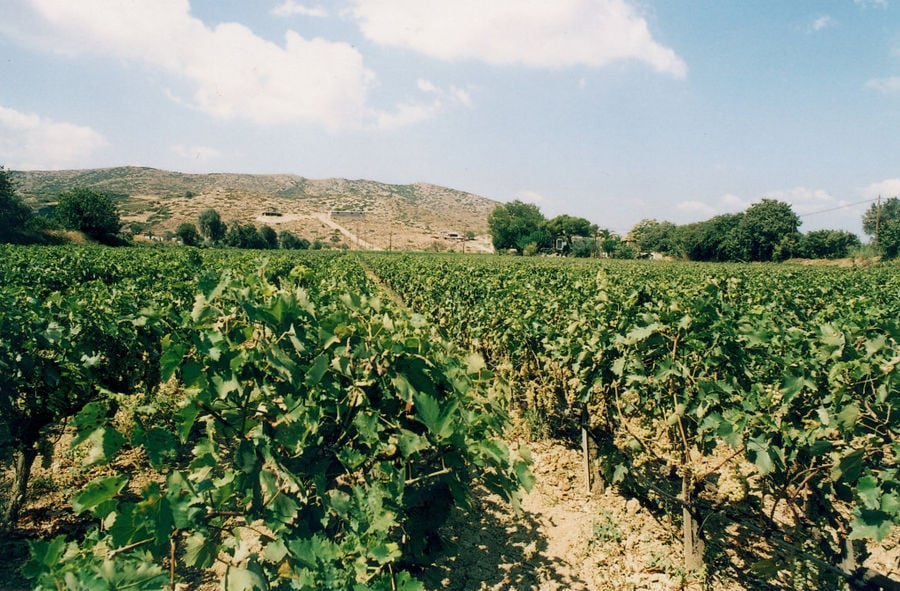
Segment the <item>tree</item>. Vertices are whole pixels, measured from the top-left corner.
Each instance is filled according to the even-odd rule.
[[[32,216],[31,210],[17,193],[17,187],[9,172],[0,165],[0,240],[10,236],[14,233],[21,231]]]
[[[176,236],[181,240],[184,245],[189,246],[197,246],[201,240],[201,236],[197,230],[196,226],[192,223],[188,222],[184,222],[178,226],[175,232]]]
[[[878,248],[882,257],[886,259],[892,259],[900,256],[900,219],[894,219],[887,222],[882,222],[879,232],[878,238]]]
[[[560,237],[564,238],[570,249],[573,245],[575,236],[584,237],[592,237],[596,234],[597,227],[587,219],[564,214],[557,216],[546,222],[545,226],[548,233],[552,239]]]
[[[310,248],[310,243],[308,240],[299,237],[287,230],[284,230],[278,233],[278,241],[281,249],[285,249],[296,250],[301,249],[305,250]]]
[[[793,212],[789,204],[771,199],[764,199],[757,203],[751,205],[745,212],[737,228],[741,247],[746,252],[748,260],[759,261],[771,261],[776,247],[787,237],[798,238],[799,217]]]
[[[546,220],[536,205],[524,203],[518,199],[506,204],[499,205],[488,215],[488,222],[494,247],[497,252],[513,248],[521,253],[526,245],[546,238],[540,233],[545,226]]]
[[[260,237],[264,244],[264,248],[273,249],[278,249],[278,236],[274,229],[267,225],[263,225],[258,231]]]
[[[199,228],[202,235],[211,242],[216,243],[222,241],[226,234],[227,230],[227,225],[222,221],[218,212],[214,208],[209,208],[200,213],[199,220]]]
[[[516,242],[517,250],[524,252],[525,248],[531,246],[536,253],[543,249],[550,248],[553,243],[553,237],[543,224],[533,232],[519,236]]]
[[[723,261],[746,260],[747,256],[741,242],[738,230],[744,215],[743,213],[719,215],[705,221],[679,226],[675,233],[675,241],[679,244],[686,256],[695,261]]]
[[[900,252],[900,198],[892,197],[879,205],[874,203],[868,208],[863,217],[863,229],[866,234],[876,238],[876,245],[881,256],[885,258],[896,258]]]
[[[255,226],[251,223],[243,224],[235,221],[230,227],[224,239],[224,243],[228,246],[250,249],[261,249],[266,248],[266,243],[260,235]]]
[[[76,188],[61,194],[54,215],[61,226],[68,229],[80,231],[94,238],[101,239],[111,237],[118,233],[122,225],[117,206],[110,196],[85,188]]]
[[[585,238],[576,240],[571,243],[571,254],[577,258],[589,258],[597,255],[599,250],[598,244],[594,238]]]
[[[800,241],[798,254],[804,257],[820,259],[834,259],[848,256],[850,249],[860,245],[859,238],[853,233],[842,230],[816,230],[803,235]]]
[[[655,252],[671,254],[678,252],[677,225],[667,221],[659,222],[654,219],[643,219],[634,225],[628,235],[642,252]]]
[[[877,229],[881,230],[878,226],[886,221],[900,219],[900,198],[895,196],[888,199],[879,205],[878,203],[873,203],[866,211],[863,216],[863,231],[868,235],[873,237]]]
[[[610,230],[605,228],[601,228],[596,231],[595,239],[598,243],[599,249],[609,258],[611,258],[620,241],[620,237]]]

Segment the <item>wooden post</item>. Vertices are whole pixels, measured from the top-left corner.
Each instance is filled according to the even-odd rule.
[[[605,483],[600,469],[598,445],[590,431],[590,423],[587,405],[583,405],[581,415],[581,438],[583,458],[583,471],[585,483],[585,491],[588,496],[605,493]]]
[[[685,471],[682,477],[682,495],[684,566],[686,572],[697,572],[703,568],[704,543],[699,534],[700,525],[692,510],[692,493],[693,485],[691,472],[685,464]]]
[[[877,253],[879,242],[879,235],[881,212],[881,197],[879,194],[878,198],[876,210],[875,231],[873,242],[874,249]]]
[[[585,483],[585,492],[590,497],[592,490],[590,462],[589,435],[587,430],[588,426],[588,413],[586,405],[583,405],[581,415],[581,432],[583,459],[583,471]]]

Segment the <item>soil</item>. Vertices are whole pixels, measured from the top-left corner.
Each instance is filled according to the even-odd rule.
[[[772,547],[758,540],[744,540],[734,525],[708,523],[707,537],[713,537],[718,548],[706,573],[685,573],[682,567],[683,553],[679,524],[673,524],[669,517],[653,514],[638,499],[626,497],[614,487],[590,495],[585,488],[581,451],[556,442],[528,443],[534,461],[532,469],[537,481],[531,492],[524,496],[518,514],[499,497],[481,493],[471,514],[457,508],[444,534],[457,546],[452,556],[439,562],[433,569],[430,589],[446,589],[454,591],[508,591],[519,590],[548,591],[668,591],[722,591],[818,589],[816,581],[798,581],[782,570],[775,579],[766,584],[751,573],[751,563],[772,552]],[[894,581],[900,581],[900,528],[894,528],[893,534],[881,543],[868,543],[870,555],[863,566]]]
[[[447,529],[448,538],[457,546],[455,555],[437,563],[431,588],[458,591],[484,590],[499,591],[516,590],[563,591],[702,589],[700,581],[685,577],[679,567],[681,544],[671,523],[660,521],[634,499],[626,499],[611,487],[601,494],[588,495],[584,481],[580,452],[555,442],[528,443],[534,462],[532,469],[537,483],[524,497],[518,514],[498,497],[484,494],[477,499],[474,516],[457,509]],[[714,588],[721,591],[745,589],[739,585],[719,582]]]

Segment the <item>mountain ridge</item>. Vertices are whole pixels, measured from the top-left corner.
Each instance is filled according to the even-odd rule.
[[[330,178],[314,179],[295,174],[186,173],[141,166],[121,166],[89,169],[10,171],[22,197],[36,209],[53,206],[61,193],[76,188],[87,188],[108,193],[116,198],[125,227],[137,234],[167,235],[183,222],[197,223],[200,211],[212,207],[218,211],[226,223],[268,224],[277,230],[290,230],[312,241],[353,248],[353,242],[390,250],[455,249],[460,246],[447,240],[452,235],[476,235],[475,244],[468,245],[478,250],[489,250],[487,217],[499,202],[478,195],[426,182],[393,184],[363,179]],[[328,219],[336,212],[357,211],[350,228],[335,229],[335,220]]]

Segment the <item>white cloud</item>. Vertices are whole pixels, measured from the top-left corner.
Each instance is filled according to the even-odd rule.
[[[900,76],[893,76],[884,78],[871,79],[866,82],[866,88],[880,92],[884,94],[889,94],[900,93]]]
[[[97,150],[107,145],[107,141],[103,135],[88,127],[64,122],[59,122],[31,113],[26,113],[0,106],[0,159],[6,166],[25,169],[54,168],[77,165],[88,161],[88,157]]]
[[[456,101],[468,108],[472,108],[474,104],[469,92],[463,89],[458,88],[454,86],[451,86],[448,92]]]
[[[528,190],[518,192],[514,198],[525,203],[538,204],[542,203],[547,201],[546,197],[534,191]]]
[[[770,191],[764,197],[788,203],[792,206],[793,211],[799,215],[804,215],[844,205],[847,202],[842,202],[838,200],[823,189],[813,189],[805,187],[796,187],[791,189]]]
[[[271,11],[277,16],[290,16],[297,15],[315,17],[327,17],[328,13],[326,9],[320,5],[314,7],[310,7],[299,3],[294,0],[286,0]]]
[[[677,204],[676,209],[681,212],[689,215],[698,219],[705,219],[716,215],[717,211],[715,208],[706,203],[695,200],[689,200]]]
[[[417,123],[434,117],[445,109],[448,103],[453,104],[460,104],[468,108],[473,107],[473,102],[468,92],[453,86],[446,90],[425,79],[418,79],[417,84],[418,91],[430,96],[431,100],[427,102],[417,101],[411,101],[399,104],[393,112],[381,111],[374,116],[374,123],[370,126],[375,129],[392,129]]]
[[[690,221],[699,221],[706,220],[715,216],[728,213],[735,213],[743,211],[753,203],[733,194],[729,193],[711,201],[693,200],[688,200],[676,204],[675,209],[686,217],[683,218]]]
[[[416,82],[418,87],[422,92],[429,93],[437,93],[438,91],[437,87],[428,80],[420,79]]]
[[[866,198],[874,199],[880,196],[883,198],[888,198],[896,196],[900,196],[900,178],[894,178],[892,179],[886,179],[869,185],[862,190],[863,196]]]
[[[794,212],[800,215],[808,214],[835,207],[839,207],[847,203],[837,200],[826,191],[822,189],[812,189],[804,187],[790,188],[770,191],[753,199],[746,199],[732,193],[728,193],[711,202],[697,200],[685,201],[676,205],[677,210],[697,220],[705,220],[717,215],[743,212],[752,205],[765,198],[778,200],[790,204]]]
[[[830,27],[836,26],[837,22],[834,18],[829,15],[823,15],[818,17],[814,20],[810,26],[812,31],[820,31]]]
[[[865,8],[868,7],[887,8],[888,4],[889,4],[888,0],[854,0],[854,3]]]
[[[400,103],[393,112],[381,112],[377,113],[373,126],[375,129],[388,130],[413,124],[433,118],[438,113],[442,110],[443,105],[439,98],[430,103]]]
[[[218,149],[205,146],[189,146],[182,144],[175,144],[170,148],[173,153],[181,158],[195,161],[197,163],[205,163],[220,158],[222,154]]]
[[[354,0],[353,11],[365,36],[378,44],[409,49],[446,61],[475,60],[497,65],[517,64],[531,67],[554,68],[577,66],[601,67],[620,60],[635,59],[647,63],[658,71],[682,79],[688,70],[683,60],[671,49],[656,42],[649,31],[646,20],[624,0],[492,0],[488,2],[476,0]]]
[[[384,120],[413,122],[437,111],[426,106],[399,105],[393,113],[384,113],[368,105],[368,94],[376,75],[364,65],[361,53],[350,44],[317,38],[307,39],[292,30],[286,33],[282,45],[270,42],[239,23],[223,23],[211,28],[190,14],[189,0],[158,0],[154,2],[122,2],[115,0],[10,0],[12,18],[0,21],[0,30],[14,38],[68,56],[97,55],[143,65],[186,82],[186,97],[175,91],[169,91],[178,101],[217,118],[267,124],[311,122],[333,129],[383,127]]]
[[[736,195],[728,193],[719,198],[720,212],[729,213],[736,213],[744,210],[751,205],[751,201],[747,201]]]

